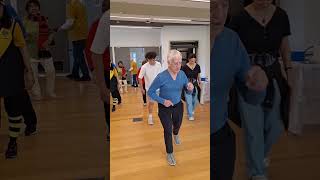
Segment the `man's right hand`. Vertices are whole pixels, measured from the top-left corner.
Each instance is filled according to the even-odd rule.
[[[250,70],[248,72],[246,80],[246,84],[249,89],[257,91],[261,91],[265,90],[268,84],[268,79],[264,71],[258,66],[252,66]]]
[[[169,100],[165,100],[164,102],[164,106],[167,107],[173,106],[173,103]]]

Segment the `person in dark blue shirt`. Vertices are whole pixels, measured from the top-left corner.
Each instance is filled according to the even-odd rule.
[[[211,22],[212,23],[211,33],[213,41],[211,52],[210,61],[211,70],[210,75],[210,89],[211,99],[210,110],[211,147],[211,176],[216,180],[232,180],[234,171],[235,153],[235,136],[233,131],[228,124],[228,106],[229,92],[234,82],[241,91],[242,95],[247,102],[253,104],[258,104],[263,101],[268,80],[263,70],[257,66],[250,66],[250,61],[247,53],[237,34],[233,31],[224,27],[227,16],[229,5],[229,0],[211,0]]]
[[[171,50],[168,55],[167,59],[168,65],[168,69],[158,74],[152,83],[147,93],[150,97],[152,99],[158,102],[158,114],[161,122],[164,129],[164,136],[166,148],[167,155],[167,159],[168,163],[172,166],[176,165],[176,161],[173,154],[172,135],[173,134],[175,144],[177,145],[181,144],[179,136],[179,130],[181,126],[183,117],[183,105],[181,101],[181,94],[184,89],[189,93],[193,92],[194,87],[192,83],[188,81],[187,77],[183,71],[181,71],[182,56],[180,52],[176,50]],[[160,88],[160,93],[158,96],[156,91]]]

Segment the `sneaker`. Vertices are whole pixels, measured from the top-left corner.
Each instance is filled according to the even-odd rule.
[[[37,131],[36,127],[29,127],[31,128],[27,127],[25,130],[25,136],[31,136],[36,134],[37,132]]]
[[[182,144],[181,143],[179,136],[180,135],[173,135],[175,144],[178,145]]]
[[[173,153],[168,153],[167,156],[167,161],[170,166],[175,166],[176,164],[176,163]]]
[[[16,158],[17,154],[17,143],[15,142],[9,142],[8,147],[8,148],[5,154],[6,158],[7,159],[11,159]]]
[[[147,103],[145,103],[142,105],[147,106]]]
[[[153,124],[153,119],[152,115],[149,115],[148,119],[148,123],[149,125],[153,125],[154,123]]]
[[[260,176],[253,176],[249,179],[252,180],[268,180],[268,178],[267,177],[263,175],[258,175]]]
[[[194,115],[195,113],[193,110],[192,114]]]
[[[192,116],[190,117],[189,118],[190,121],[194,121],[194,117]]]
[[[270,159],[268,158],[264,158],[264,164],[266,168],[269,167],[270,163]]]

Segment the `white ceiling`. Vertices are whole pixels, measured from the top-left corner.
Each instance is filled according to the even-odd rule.
[[[110,0],[111,4],[113,2],[124,2],[132,4],[139,4],[154,5],[167,6],[182,7],[197,8],[210,9],[210,3],[202,2],[193,2],[190,0]]]
[[[202,2],[193,2],[190,0],[111,0],[110,3],[127,3],[129,5],[125,7],[129,7],[133,10],[132,13],[124,13],[117,11],[112,11],[112,4],[111,6],[111,20],[124,21],[144,22],[148,21],[153,22],[172,23],[191,24],[209,24],[209,18],[204,17],[194,16],[193,14],[197,15],[199,11],[208,11],[209,15],[210,7],[210,3]],[[161,13],[148,12],[148,8],[140,8],[146,6],[156,6],[158,11],[160,8]],[[156,18],[169,19],[178,19],[178,21],[166,20],[155,20]],[[173,9],[173,13],[169,16],[164,12],[168,12],[168,6],[170,7],[171,13]],[[130,17],[132,18],[122,18],[112,17],[113,16]],[[150,19],[137,19],[131,17],[149,18]],[[188,8],[189,13],[186,14],[186,10],[180,8]],[[180,21],[184,19],[191,20],[193,21]],[[174,9],[176,6],[177,7],[176,16]],[[138,7],[139,11],[136,11]],[[138,5],[140,6],[133,6]]]

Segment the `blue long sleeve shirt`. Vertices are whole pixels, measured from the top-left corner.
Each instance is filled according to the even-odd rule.
[[[170,100],[174,105],[180,102],[181,100],[181,94],[183,89],[187,87],[188,81],[187,77],[183,71],[179,71],[175,80],[174,81],[167,69],[164,71],[158,74],[152,83],[147,93],[151,98],[159,103],[164,104],[165,99],[166,100]],[[160,91],[159,97],[156,92],[158,88]]]
[[[250,61],[248,55],[237,34],[233,31],[227,28],[223,28],[225,29],[216,37],[211,54],[210,60],[211,70],[210,75],[211,79],[210,86],[211,101],[210,106],[210,110],[211,114],[210,119],[210,125],[211,133],[214,133],[221,129],[228,121],[228,106],[229,92],[234,82],[243,93],[244,91],[243,96],[248,103],[255,104],[261,103],[263,100],[266,92],[257,92],[249,90],[245,85],[245,81],[246,75],[251,66]]]
[[[26,33],[25,28],[20,17],[17,14],[15,10],[10,4],[6,4],[6,6],[5,7],[8,14],[8,15],[14,19],[15,19],[15,20],[19,25],[23,33],[24,37],[26,37]]]

